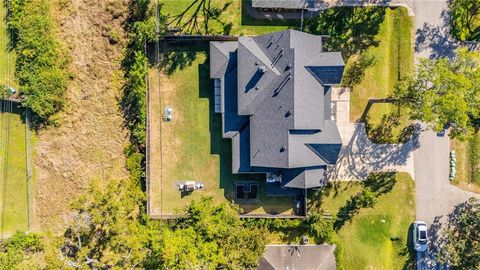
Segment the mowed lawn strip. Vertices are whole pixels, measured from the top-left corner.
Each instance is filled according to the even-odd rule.
[[[27,188],[26,165],[26,127],[22,119],[22,109],[15,109],[13,113],[1,112],[1,126],[3,130],[8,124],[8,135],[2,132],[2,143],[6,149],[6,156],[4,151],[0,152],[2,171],[0,178],[2,183],[0,192],[1,216],[1,227],[3,236],[11,235],[17,231],[24,231],[28,230],[28,205]],[[3,171],[6,170],[6,177]]]
[[[221,128],[221,115],[213,113],[213,82],[209,77],[208,63],[205,52],[197,52],[196,57],[192,64],[181,70],[177,70],[170,77],[162,73],[160,83],[162,107],[173,106],[173,122],[162,122],[162,174],[163,214],[173,214],[175,210],[184,207],[193,199],[198,199],[202,196],[212,196],[216,202],[235,199],[235,182],[252,181],[259,183],[259,201],[236,201],[247,213],[256,214],[292,214],[293,197],[270,197],[265,194],[265,176],[258,174],[232,174],[231,157],[231,141],[227,139],[222,139]],[[183,180],[191,180],[202,181],[206,184],[204,190],[195,191],[188,195],[183,195],[176,189],[175,182]],[[150,121],[161,121],[159,116],[151,116]]]
[[[369,55],[375,59],[374,64],[365,70],[365,75],[360,83],[351,89],[351,119],[354,121],[360,119],[365,109],[370,98],[375,98],[380,99],[389,97],[393,92],[395,86],[399,79],[412,71],[413,67],[412,28],[412,20],[408,15],[407,10],[403,8],[387,8],[385,18],[375,39],[379,41],[379,46],[373,46],[366,50],[363,54]],[[378,103],[372,105],[368,113],[369,123],[374,126],[380,125],[383,115],[394,112],[399,109],[394,105],[385,103]],[[403,128],[410,123],[405,111],[400,111],[400,125],[394,129],[393,134],[398,135]],[[359,55],[355,57],[351,57],[347,64],[347,69]]]
[[[456,139],[451,141],[451,149],[456,151],[456,175],[453,183],[463,189],[469,190],[475,192],[480,193],[480,132],[477,132],[473,138],[469,140],[463,142]]]
[[[343,250],[342,263],[343,269],[403,269],[409,259],[407,245],[409,226],[415,219],[415,183],[407,173],[397,173],[396,182],[391,192],[379,196],[374,208],[364,208],[340,229],[338,233],[334,235],[334,242],[339,242]],[[351,196],[355,195],[363,189],[360,182],[337,182],[337,191],[333,190],[322,201],[322,208],[335,215]]]
[[[24,231],[28,230],[28,207],[26,165],[26,128],[23,117],[23,109],[13,104],[11,108],[5,112],[4,102],[0,114],[0,128],[2,131],[0,135],[1,146],[0,153],[0,229],[3,237],[11,235],[17,231]],[[0,5],[1,20],[0,29],[1,40],[0,41],[0,88],[6,85],[16,87],[14,79],[15,59],[15,54],[7,49],[9,40],[5,20],[5,5]]]

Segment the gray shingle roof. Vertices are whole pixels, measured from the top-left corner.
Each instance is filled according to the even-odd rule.
[[[336,270],[336,262],[334,252],[336,247],[333,245],[267,245],[264,255],[260,258],[257,270],[286,269],[294,270],[298,269],[307,270]]]
[[[336,162],[341,145],[341,140],[335,122],[330,120],[331,114],[329,89],[331,84],[338,84],[341,80],[344,64],[340,53],[322,52],[322,37],[293,30],[284,31],[253,37],[239,37],[238,42],[211,42],[210,54],[211,78],[223,78],[222,91],[224,137],[234,138],[237,131],[242,133],[233,141],[233,171],[259,171],[258,168],[283,169],[303,168],[328,165]],[[290,178],[303,181],[303,186],[308,186],[308,176],[315,178],[315,171],[300,173],[301,178]],[[248,124],[248,129],[243,128]],[[250,155],[246,159],[245,154]],[[235,67],[231,68],[233,62]]]
[[[252,6],[256,8],[276,8],[295,9],[299,9],[306,8],[314,6],[314,4],[315,0],[252,0]]]

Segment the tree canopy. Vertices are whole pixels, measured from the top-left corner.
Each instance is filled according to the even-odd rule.
[[[398,84],[394,92],[394,96],[400,104],[405,106],[410,109],[412,119],[429,123],[431,128],[437,131],[442,131],[447,125],[452,128],[450,134],[451,138],[458,138],[462,140],[469,138],[479,127],[480,113],[480,71],[480,53],[476,52],[470,52],[465,49],[461,49],[456,52],[455,57],[451,61],[445,58],[433,59],[422,59],[418,65],[415,77],[405,78]]]
[[[174,221],[170,229],[164,231],[161,243],[163,251],[161,255],[162,265],[167,269],[242,269],[255,267],[259,257],[264,253],[265,241],[262,230],[257,228],[247,228],[238,215],[239,208],[229,203],[214,204],[212,198],[204,198],[199,201],[194,201],[180,213],[185,216]]]
[[[450,6],[451,16],[450,18],[451,22],[452,34],[457,38],[462,41],[469,40],[480,40],[480,0],[450,0]]]
[[[65,95],[70,74],[67,69],[68,60],[59,42],[56,40],[54,32],[54,24],[50,12],[51,9],[50,2],[45,0],[13,0],[7,2],[8,14],[7,18],[11,44],[12,48],[15,49],[17,58],[16,60],[15,75],[20,86],[19,91],[27,97],[23,104],[31,109],[36,117],[35,122],[39,124],[54,122],[53,116],[64,108],[65,104]]]
[[[439,262],[444,263],[448,263],[452,269],[477,269],[480,264],[480,201],[476,199],[472,198],[470,200],[456,207],[455,211],[450,215],[446,227],[443,232],[445,239],[444,246],[440,250],[438,258]]]

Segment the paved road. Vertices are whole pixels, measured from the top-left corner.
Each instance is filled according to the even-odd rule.
[[[471,197],[480,198],[479,194],[466,191],[450,184],[448,177],[449,175],[449,140],[447,135],[439,136],[434,132],[430,131],[423,131],[420,135],[418,140],[420,147],[414,151],[414,159],[416,190],[416,216],[417,220],[422,220],[431,225],[435,223],[435,226],[429,226],[429,232],[431,243],[428,253],[418,254],[417,269],[443,269],[439,266],[435,266],[433,259],[436,247],[435,241],[438,236],[439,227],[445,222],[447,217],[453,210],[455,206],[467,200]]]
[[[414,151],[414,161],[416,181],[416,213],[417,219],[425,221],[429,224],[433,224],[435,217],[444,217],[452,211],[455,205],[465,201],[471,197],[475,197],[480,198],[479,194],[466,191],[450,184],[448,177],[449,175],[449,141],[447,135],[442,137],[431,131],[423,131],[419,138],[419,143],[420,147]]]
[[[446,0],[415,0],[409,5],[413,9],[415,24],[415,55],[416,61],[420,58],[436,58],[445,56],[448,57],[452,57],[455,49],[459,46],[457,43],[450,38],[449,23],[448,4]]]

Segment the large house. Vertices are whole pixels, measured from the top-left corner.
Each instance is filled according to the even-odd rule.
[[[340,83],[344,68],[344,62],[340,52],[322,52],[322,37],[293,30],[287,30],[254,37],[239,37],[238,41],[210,42],[210,77],[214,79],[215,91],[215,111],[222,114],[223,137],[232,139],[232,173],[266,173],[267,192],[291,190],[305,190],[311,188],[321,187],[327,181],[326,170],[327,166],[334,165],[337,161],[342,144],[341,138],[335,120],[334,105],[331,100],[332,86]]]

